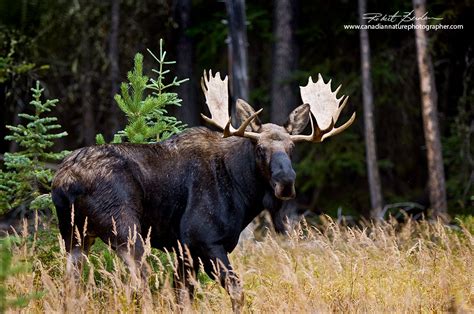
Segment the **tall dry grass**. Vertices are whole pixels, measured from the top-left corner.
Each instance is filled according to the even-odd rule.
[[[453,230],[439,223],[419,223],[409,222],[403,226],[391,223],[363,228],[342,227],[329,220],[317,230],[304,225],[285,238],[269,236],[262,242],[242,242],[230,256],[234,267],[243,279],[245,292],[245,312],[297,313],[312,312],[431,312],[447,311],[474,312],[474,268],[473,259],[474,237],[468,230]],[[44,292],[44,297],[29,303],[28,307],[17,311],[28,313],[43,312],[108,312],[172,312],[180,309],[176,302],[170,279],[175,255],[151,251],[148,259],[154,270],[147,287],[131,279],[128,271],[120,259],[103,245],[101,249],[91,253],[86,264],[83,279],[77,282],[65,274],[66,256],[55,235],[49,242],[41,240],[41,236],[23,234],[21,242],[13,248],[15,262],[26,261],[32,265],[32,272],[21,274],[7,281],[11,294],[27,293],[35,290]],[[192,303],[185,306],[184,312],[231,312],[231,304],[227,293],[215,282],[200,274],[196,283],[196,295]]]

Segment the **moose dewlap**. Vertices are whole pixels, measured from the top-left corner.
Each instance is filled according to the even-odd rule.
[[[300,88],[304,104],[291,112],[285,125],[262,124],[257,116],[262,110],[256,111],[244,101],[239,99],[236,104],[237,114],[242,123],[237,129],[232,126],[228,110],[228,79],[221,80],[219,73],[214,75],[204,73],[201,83],[211,117],[202,116],[208,122],[221,130],[223,134],[201,127],[191,128],[163,142],[154,144],[122,144],[87,147],[76,150],[64,160],[54,178],[52,194],[57,211],[61,233],[73,264],[80,265],[82,253],[86,254],[97,237],[110,244],[131,268],[141,270],[142,276],[146,278],[148,268],[144,259],[144,239],[149,233],[152,246],[159,249],[177,250],[183,245],[189,254],[187,258],[179,259],[178,272],[174,281],[177,291],[186,290],[192,297],[193,291],[191,279],[201,260],[207,274],[217,279],[230,294],[234,311],[240,311],[243,304],[243,292],[240,280],[234,272],[227,256],[236,246],[241,232],[261,211],[268,208],[277,232],[285,232],[285,202],[295,197],[295,172],[292,166],[291,157],[294,144],[301,141],[319,142],[346,129],[355,120],[355,114],[343,125],[336,128],[335,124],[348,98],[337,98],[329,83],[325,83],[320,75],[316,83],[310,78],[307,86]],[[310,135],[300,135],[309,122],[312,130]],[[137,235],[130,240],[130,236],[135,231]]]

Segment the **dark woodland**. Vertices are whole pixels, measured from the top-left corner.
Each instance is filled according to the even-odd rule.
[[[472,152],[474,81],[474,43],[472,35],[474,12],[473,1],[428,1],[426,11],[432,16],[442,18],[442,24],[463,25],[463,30],[435,30],[424,32],[427,43],[426,52],[430,59],[428,67],[437,110],[434,117],[438,130],[433,140],[440,150],[438,167],[428,164],[423,117],[423,106],[418,59],[420,52],[414,30],[345,30],[343,24],[359,24],[362,12],[410,12],[419,1],[288,1],[220,1],[162,0],[54,1],[1,0],[0,5],[0,48],[2,59],[0,66],[0,152],[16,152],[19,148],[15,142],[3,140],[9,131],[3,125],[17,125],[20,121],[17,114],[29,111],[30,89],[38,79],[45,89],[44,97],[60,99],[52,113],[69,135],[55,141],[54,151],[70,150],[95,144],[95,134],[102,133],[107,141],[126,124],[126,119],[114,99],[133,64],[134,54],[143,53],[145,73],[156,65],[146,50],[159,51],[159,40],[163,39],[169,58],[178,62],[171,67],[172,76],[190,79],[175,90],[183,101],[181,107],[172,108],[172,114],[189,126],[205,125],[199,114],[207,111],[199,83],[204,69],[229,74],[231,99],[243,98],[256,109],[264,108],[260,119],[282,124],[290,112],[300,104],[299,86],[305,85],[309,76],[332,78],[332,88],[343,85],[341,93],[350,96],[342,121],[355,111],[358,115],[355,123],[343,133],[320,144],[298,144],[293,161],[297,175],[296,184],[298,208],[317,214],[378,218],[390,211],[413,207],[392,205],[402,202],[436,213],[472,214],[474,167]],[[442,194],[431,195],[429,169],[444,173]],[[433,197],[444,198],[444,202],[433,204]]]

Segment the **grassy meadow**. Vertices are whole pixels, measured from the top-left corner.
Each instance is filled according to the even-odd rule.
[[[432,222],[384,223],[380,225],[352,228],[340,226],[328,218],[316,228],[302,224],[288,237],[267,236],[259,242],[249,240],[239,244],[230,257],[235,268],[243,280],[245,293],[245,312],[252,313],[379,312],[439,312],[444,311],[466,313],[474,311],[474,239],[471,226],[455,228]],[[167,254],[148,248],[148,260],[153,270],[147,285],[132,279],[123,262],[103,243],[96,243],[85,264],[82,279],[78,283],[66,273],[66,256],[57,231],[50,226],[37,232],[28,232],[25,224],[24,231],[16,236],[12,246],[12,266],[25,265],[28,269],[6,278],[7,299],[37,293],[23,308],[9,308],[10,312],[35,313],[41,312],[108,313],[123,313],[140,312],[166,313],[181,310],[186,313],[197,312],[231,313],[230,299],[224,289],[201,273],[195,282],[196,292],[194,300],[182,308],[176,303],[171,279],[176,257],[171,253]]]

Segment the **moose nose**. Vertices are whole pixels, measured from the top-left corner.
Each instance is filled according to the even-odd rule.
[[[293,183],[296,178],[296,174],[292,167],[291,161],[286,153],[282,152],[277,152],[272,155],[270,166],[272,178],[273,182],[286,183]]]
[[[296,178],[296,174],[292,167],[291,162],[287,154],[282,152],[278,152],[274,154],[273,153],[270,165],[272,175],[271,180],[272,185],[276,197],[283,200],[287,200],[291,199],[295,197],[295,192],[294,183]]]

